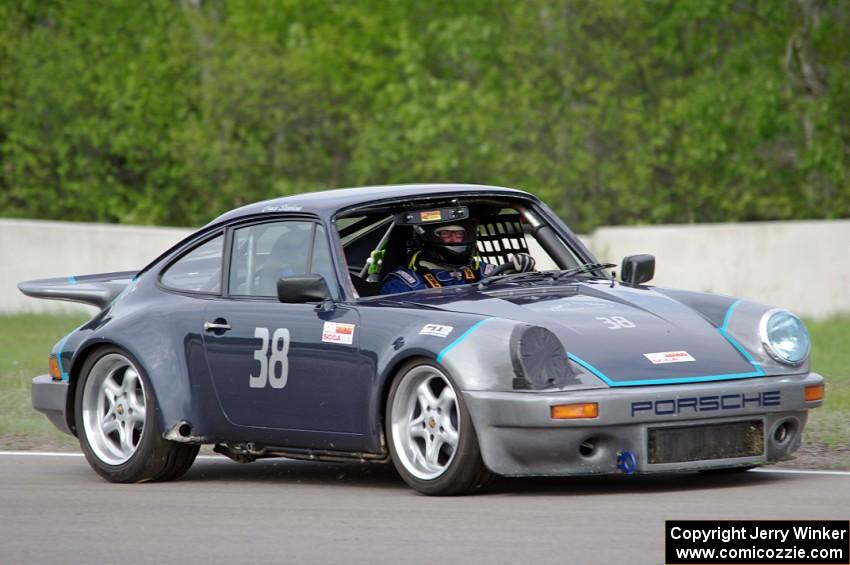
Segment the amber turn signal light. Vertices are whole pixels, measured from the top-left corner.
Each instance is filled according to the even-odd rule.
[[[578,403],[576,404],[568,404],[551,406],[551,419],[585,419],[598,417],[598,403]]]
[[[62,376],[56,356],[51,354],[49,357],[49,374],[53,380],[61,380]]]
[[[809,402],[822,400],[824,398],[825,388],[824,384],[818,384],[805,387],[805,401]]]

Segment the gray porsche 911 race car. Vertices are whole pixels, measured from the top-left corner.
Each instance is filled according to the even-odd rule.
[[[125,482],[172,480],[188,471],[202,443],[240,462],[276,456],[314,460],[392,462],[408,485],[428,495],[473,492],[491,476],[575,475],[745,469],[785,459],[800,446],[808,410],[823,403],[823,377],[808,371],[809,338],[803,323],[790,312],[731,297],[646,286],[655,271],[651,255],[625,257],[618,282],[548,207],[526,192],[496,187],[459,185],[410,185],[337,190],[286,197],[249,205],[222,215],[169,250],[141,270],[24,282],[20,291],[35,297],[82,302],[102,308],[96,316],[60,340],[50,355],[50,374],[33,378],[33,405],[63,431],[76,435],[91,467],[108,481]]]

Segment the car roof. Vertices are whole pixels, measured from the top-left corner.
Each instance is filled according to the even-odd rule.
[[[529,193],[515,189],[494,186],[463,184],[407,184],[401,185],[374,186],[347,188],[305,193],[267,200],[251,204],[229,211],[210,222],[209,226],[248,216],[265,213],[298,212],[316,214],[323,218],[332,216],[339,210],[356,206],[390,200],[402,200],[431,195],[436,196],[469,195],[514,195],[531,196]]]

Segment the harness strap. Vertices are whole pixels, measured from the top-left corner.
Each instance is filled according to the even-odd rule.
[[[418,256],[419,256],[421,252],[417,251],[411,258],[408,267],[409,268],[415,272],[417,271],[418,263]]]
[[[428,272],[423,274],[423,278],[426,284],[430,288],[439,288],[443,286],[432,273]]]
[[[411,258],[408,268],[421,275],[426,285],[430,288],[439,288],[443,286],[432,272],[426,267],[418,263],[418,259],[420,252],[417,251]],[[475,282],[479,280],[478,273],[480,262],[480,258],[476,256],[474,258],[473,269],[466,265],[462,269],[463,279],[468,282]]]

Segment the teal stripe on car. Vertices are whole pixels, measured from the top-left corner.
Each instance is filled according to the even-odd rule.
[[[729,334],[727,330],[732,314],[735,309],[743,300],[739,299],[730,306],[724,318],[724,322],[718,331],[747,361],[755,367],[757,374],[754,376],[766,376],[760,364],[756,362],[749,352]]]
[[[762,370],[750,372],[725,374],[665,379],[651,379],[620,381],[614,381],[604,374],[591,364],[572,353],[568,353],[568,358],[583,367],[602,380],[611,387],[675,384],[697,383],[741,379],[765,376]]]
[[[443,358],[453,349],[461,343],[471,334],[485,323],[493,319],[494,318],[486,318],[479,321],[472,326],[451,343],[441,350],[436,359],[438,363],[442,363]]]
[[[61,378],[64,382],[69,380],[69,374],[64,369],[62,361],[62,354],[65,345],[76,329],[65,336],[60,342],[57,348],[56,358],[60,373]]]
[[[720,329],[724,332],[727,330],[732,314],[738,305],[743,302],[743,299],[738,299],[730,305],[724,317],[722,325]]]
[[[749,372],[663,379],[651,379],[620,381],[614,381],[591,364],[572,353],[568,353],[568,358],[586,369],[612,387],[672,384],[685,384],[761,377],[766,375],[760,364],[754,360],[750,353],[726,332],[734,309],[744,300],[738,300],[731,304],[725,316],[721,327],[717,328],[719,332],[756,370]]]

